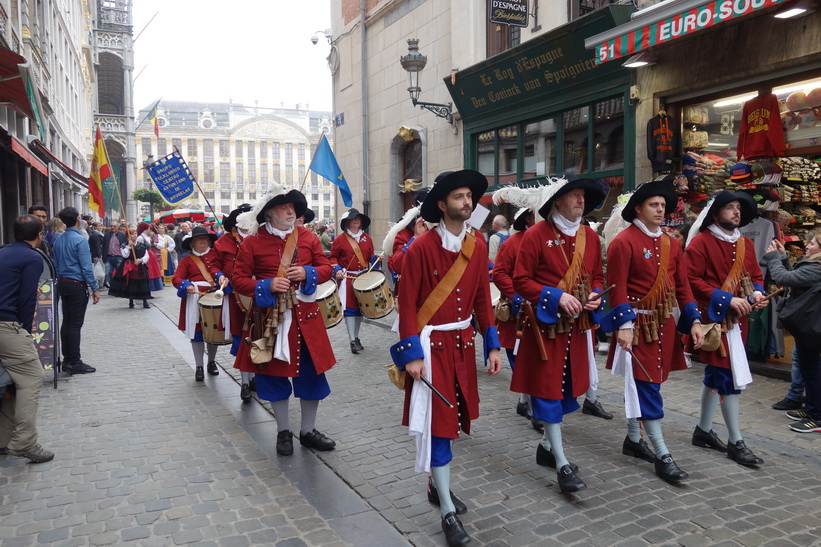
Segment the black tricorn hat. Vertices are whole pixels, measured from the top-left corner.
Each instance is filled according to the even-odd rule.
[[[566,180],[566,183],[553,183],[561,185],[545,203],[539,208],[539,214],[546,219],[549,215],[556,199],[576,189],[583,189],[585,196],[585,202],[583,216],[587,215],[602,203],[606,195],[601,185],[592,179],[586,178],[580,178],[571,173],[557,175],[557,178]]]
[[[668,215],[675,211],[678,199],[670,179],[659,180],[642,183],[632,194],[621,213],[623,219],[631,223],[636,217],[635,207],[641,205],[645,200],[659,195],[665,199],[665,215]]]
[[[257,223],[261,225],[267,221],[266,214],[267,210],[275,206],[289,203],[293,203],[294,207],[295,215],[298,218],[304,214],[307,207],[307,201],[305,197],[300,191],[294,189],[285,193],[277,195],[267,201],[256,217]]]
[[[724,190],[719,192],[714,196],[712,204],[707,212],[704,220],[699,228],[699,231],[705,231],[714,221],[714,216],[724,207],[734,201],[738,201],[741,206],[741,218],[739,227],[745,226],[757,217],[757,206],[755,201],[751,195],[743,191],[733,192]]]
[[[526,220],[528,216],[534,213],[528,208],[522,207],[515,213],[514,218],[512,225],[515,230],[520,232],[527,229],[527,225]]]
[[[313,222],[315,218],[315,214],[313,210],[309,208],[308,209],[307,208],[302,216],[303,218],[303,223],[306,224]]]
[[[247,203],[243,203],[231,212],[228,216],[223,222],[223,227],[226,232],[231,232],[236,225],[237,217],[241,214],[252,210],[252,206]]]
[[[416,192],[415,197],[415,203],[417,206],[422,204],[425,198],[428,194],[430,190],[430,188],[426,187],[422,188]]]
[[[421,216],[428,222],[440,222],[442,213],[438,206],[438,201],[444,201],[450,192],[458,188],[467,187],[471,190],[473,197],[473,209],[475,210],[479,200],[488,188],[487,178],[478,171],[466,169],[458,171],[443,173],[436,177],[434,185],[430,189],[420,207]]]
[[[363,231],[368,228],[371,222],[370,218],[362,213],[360,213],[356,208],[350,208],[340,219],[340,226],[343,231],[347,230],[347,222],[354,219],[358,216],[361,220],[361,225],[360,229]]]
[[[194,238],[203,236],[207,236],[210,241],[210,246],[213,246],[217,239],[217,235],[210,232],[205,228],[201,226],[197,226],[192,229],[189,236],[188,234],[182,241],[182,249],[191,251],[191,244]]]

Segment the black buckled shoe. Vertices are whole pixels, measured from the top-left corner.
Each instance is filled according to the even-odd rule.
[[[589,399],[585,398],[582,408],[583,414],[591,415],[602,418],[606,420],[610,420],[613,418],[613,414],[609,413],[603,409],[602,405],[598,399],[594,402],[590,402]]]
[[[629,437],[625,437],[622,452],[624,455],[636,457],[644,460],[650,463],[654,463],[655,459],[655,455],[645,440],[641,437],[639,442],[633,442]]]
[[[458,518],[455,512],[450,512],[442,518],[442,529],[445,535],[446,541],[449,547],[465,545],[472,540],[465,530],[461,522]]]
[[[692,445],[700,447],[713,449],[723,453],[727,451],[727,447],[718,437],[712,428],[708,433],[703,430],[697,425],[694,430],[692,437]]]
[[[241,391],[240,396],[243,403],[247,403],[251,401],[252,398],[249,386],[248,384],[242,384],[241,387]]]
[[[355,340],[350,342],[350,347],[351,351],[353,354],[357,354],[359,353],[359,349],[355,341]]]
[[[293,436],[292,432],[288,430],[278,432],[277,437],[276,450],[278,455],[289,456],[293,454],[293,442],[292,438]]]
[[[440,500],[438,491],[430,478],[429,479],[427,493],[428,501],[435,506],[440,506]],[[456,514],[459,515],[465,514],[467,510],[466,504],[454,495],[452,491],[450,491],[451,500],[456,510]]]
[[[329,451],[335,449],[335,441],[329,438],[315,429],[311,430],[313,431],[304,434],[300,433],[299,441],[301,445],[321,451]]]
[[[202,366],[197,366],[195,372],[195,381],[200,382],[200,381],[204,381],[204,370]]]
[[[557,471],[557,481],[562,492],[566,494],[581,491],[587,487],[585,483],[579,478],[569,464],[567,464]]]
[[[545,449],[543,445],[540,442],[537,447],[536,458],[537,465],[550,467],[551,468],[556,469],[556,463],[555,454],[550,450]],[[578,472],[579,468],[576,464],[570,463],[569,464],[573,472]]]
[[[219,369],[215,361],[209,361],[207,364],[207,370],[208,374],[214,376],[219,375]]]
[[[727,457],[742,465],[752,467],[760,465],[764,463],[764,460],[758,457],[748,448],[743,440],[740,440],[735,443],[729,442],[727,444]]]
[[[521,401],[517,403],[516,410],[517,414],[528,419],[532,419],[532,415],[531,415],[528,403],[525,401],[523,402]]]
[[[353,342],[354,342],[356,346],[359,351],[364,351],[364,347],[361,343],[360,339],[359,338],[355,338]]]
[[[689,474],[680,469],[674,461],[670,454],[666,454],[654,460],[655,471],[659,477],[668,482],[675,483],[687,479]]]

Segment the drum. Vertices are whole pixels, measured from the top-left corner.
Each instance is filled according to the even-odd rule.
[[[218,330],[222,312],[223,297],[218,297],[215,293],[212,292],[200,295],[198,303],[200,314],[200,323],[204,341],[212,344],[221,345],[232,344],[232,339],[230,332],[226,334],[225,330]]]
[[[495,284],[491,282],[490,287],[491,305],[494,306],[496,305],[501,297],[501,292]]]
[[[390,292],[387,279],[384,273],[380,271],[370,271],[357,276],[353,281],[353,288],[360,310],[364,316],[372,319],[376,319],[387,316],[393,309],[393,299]]]
[[[336,281],[332,279],[317,286],[316,291],[316,301],[323,318],[326,328],[329,329],[339,324],[343,319],[343,311]]]

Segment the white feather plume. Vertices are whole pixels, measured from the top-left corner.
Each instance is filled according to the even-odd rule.
[[[708,213],[715,200],[713,196],[704,207],[699,215],[692,225],[689,231],[687,241],[686,239],[685,248],[689,245],[693,238],[699,234],[701,230],[700,228],[707,218]]]
[[[393,251],[393,244],[396,237],[404,228],[412,228],[411,223],[420,214],[421,206],[417,206],[409,209],[399,221],[391,226],[387,233],[383,242],[382,248],[386,258],[391,256]]]
[[[565,178],[548,178],[550,183],[536,187],[524,188],[520,188],[512,185],[504,187],[494,192],[493,197],[493,201],[496,205],[503,203],[509,203],[529,209],[534,213],[536,222],[542,219],[539,213],[539,209],[562,187],[568,182]]]
[[[283,185],[273,182],[269,184],[268,191],[255,203],[251,211],[240,214],[237,218],[237,227],[242,229],[250,234],[256,234],[258,230],[259,226],[257,221],[257,217],[267,203],[276,196],[287,193]]]
[[[630,223],[625,220],[622,216],[622,211],[626,205],[627,201],[625,199],[623,203],[617,203],[614,207],[608,220],[604,225],[603,234],[605,241],[605,250],[617,235],[630,226]]]

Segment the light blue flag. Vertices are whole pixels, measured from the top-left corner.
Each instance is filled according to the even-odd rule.
[[[324,134],[321,139],[314,155],[309,169],[338,186],[345,206],[350,207],[353,205],[352,198],[352,194],[330,146]]]

